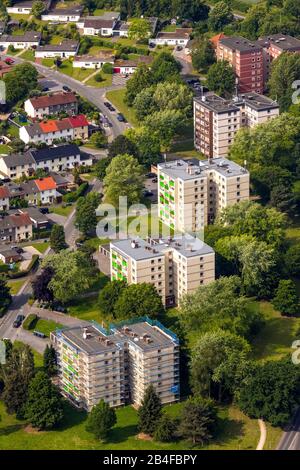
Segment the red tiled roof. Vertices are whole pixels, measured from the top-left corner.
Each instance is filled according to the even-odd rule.
[[[56,132],[58,129],[58,127],[56,123],[56,120],[50,120],[48,121],[44,121],[39,123],[39,125],[43,133],[47,133]]]
[[[69,117],[68,120],[70,121],[72,129],[73,128],[87,126],[88,126],[88,122],[86,118],[83,114],[72,117]]]
[[[3,199],[8,198],[9,196],[9,191],[7,187],[5,186],[0,186],[0,198]]]
[[[20,213],[9,215],[9,218],[12,226],[17,226],[32,225],[32,223],[29,214],[26,212],[25,212],[21,214]]]
[[[64,93],[66,92],[62,92],[60,93],[55,93],[55,94],[36,97],[30,98],[30,101],[32,105],[35,109],[43,108],[51,106],[67,104],[73,103],[77,102],[77,98],[73,92]]]
[[[224,34],[225,33],[220,33],[210,38],[210,42],[213,44],[214,48],[218,48],[217,47],[219,40],[226,37]]]
[[[35,182],[35,183],[40,191],[44,191],[49,190],[56,189],[56,183],[52,177],[44,177],[46,178],[42,178],[34,180]]]

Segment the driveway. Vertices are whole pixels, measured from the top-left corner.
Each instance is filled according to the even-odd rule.
[[[54,223],[61,225],[65,225],[64,224],[66,221],[66,217],[55,213],[49,213],[48,215],[47,213],[47,218]]]

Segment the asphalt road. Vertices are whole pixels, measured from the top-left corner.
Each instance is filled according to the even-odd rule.
[[[288,430],[284,433],[278,445],[277,450],[300,450],[300,408],[297,413],[296,413],[292,423]]]
[[[110,90],[119,89],[123,87],[118,85],[113,85],[109,87],[97,88],[88,86],[54,69],[32,62],[41,75],[42,75],[49,81],[56,82],[62,86],[67,86],[94,105],[105,115],[106,115],[112,124],[111,130],[113,137],[115,137],[123,133],[125,129],[129,127],[128,123],[119,122],[116,116],[116,112],[112,112],[104,106],[105,97],[105,93]],[[24,62],[24,60],[19,57],[11,56],[3,54],[3,58],[10,57],[14,60],[16,64]]]

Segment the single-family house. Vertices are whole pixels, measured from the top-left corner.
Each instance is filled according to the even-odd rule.
[[[0,216],[0,241],[5,242],[17,242],[26,240],[32,238],[32,223],[30,218],[27,212],[22,213],[16,212],[18,213]]]
[[[37,122],[27,126],[22,126],[19,130],[19,136],[21,140],[27,144],[31,142],[36,143],[43,142],[49,145],[52,145],[54,140],[58,140],[62,139],[67,140],[73,140],[77,139],[86,140],[88,137],[88,121],[84,115],[78,115],[76,116],[60,119]]]
[[[155,46],[159,45],[176,46],[180,46],[185,47],[190,39],[190,37],[192,30],[191,28],[179,28],[172,32],[159,32],[155,38],[149,38],[149,45]]]
[[[66,58],[72,57],[76,55],[78,51],[79,45],[79,41],[73,40],[65,40],[60,43],[55,45],[49,44],[37,47],[35,51],[35,58],[51,58],[55,57]]]
[[[43,230],[48,228],[51,224],[46,214],[41,213],[39,209],[35,207],[30,207],[23,209],[18,209],[18,212],[22,213],[27,212],[32,222],[35,229]]]
[[[114,73],[128,74],[132,74],[136,70],[139,65],[143,63],[150,67],[150,66],[153,61],[153,56],[140,56],[135,60],[116,60],[114,64]]]
[[[28,154],[24,153],[25,154],[15,154],[5,155],[0,157],[0,172],[6,177],[11,179],[15,179],[19,178],[23,176],[30,176],[34,173],[35,167],[35,162],[33,158]]]
[[[73,92],[58,92],[56,93],[33,97],[26,100],[24,104],[24,108],[29,117],[36,118],[43,118],[46,116],[53,115],[57,114],[61,112],[65,112],[71,115],[73,114],[77,114],[78,110],[78,102],[76,97]]]
[[[5,264],[15,263],[21,261],[22,261],[23,258],[22,257],[20,253],[19,255],[15,249],[8,248],[10,247],[3,245],[5,246],[0,246],[0,260]]]
[[[73,67],[77,68],[100,69],[101,69],[104,63],[109,63],[114,64],[114,56],[111,52],[101,51],[96,56],[88,55],[79,56],[75,56],[73,62]]]
[[[56,8],[49,11],[41,16],[42,21],[53,22],[59,22],[64,23],[73,22],[75,23],[79,21],[83,10],[83,6],[81,5],[75,5],[75,6],[68,8]]]
[[[56,201],[57,195],[57,189],[55,180],[50,176],[47,177],[34,180],[34,181],[39,191],[40,195],[40,200],[42,204],[51,204]]]
[[[9,14],[23,14],[27,15],[31,14],[33,4],[36,0],[22,0],[20,1],[14,1],[11,5],[6,7],[8,15]],[[50,8],[52,1],[53,0],[44,0],[43,2],[45,5],[45,11],[46,11]]]
[[[2,186],[0,186],[0,211],[5,211],[9,209],[9,192],[8,188],[4,185]]]
[[[41,39],[41,33],[36,31],[27,31],[20,35],[11,35],[3,34],[0,38],[0,46],[6,49],[10,46],[12,46],[16,49],[23,49],[36,48],[39,46]]]

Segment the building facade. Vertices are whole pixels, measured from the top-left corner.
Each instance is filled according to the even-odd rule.
[[[254,93],[248,93],[237,95],[233,100],[226,100],[212,93],[194,98],[194,142],[195,148],[208,158],[217,157],[227,157],[230,146],[233,142],[237,132],[242,127],[254,127],[255,125],[263,123],[279,115],[279,105],[274,101],[265,96]]]
[[[221,210],[240,201],[249,199],[249,172],[244,168],[234,162],[224,158],[215,158],[204,161],[196,160],[177,160],[158,164],[158,212],[160,220],[172,229],[182,232],[195,233],[202,231],[205,226],[213,221]]]
[[[110,243],[110,266],[111,280],[125,280],[128,284],[147,283],[154,285],[162,300],[164,305],[170,306],[179,304],[183,296],[194,291],[201,285],[207,284],[215,279],[215,254],[213,249],[197,238],[190,237],[186,238],[182,236],[165,239],[132,240],[128,239],[115,241]]]
[[[300,53],[300,40],[294,37],[280,33],[279,33],[259,38],[256,43],[263,48],[264,60],[264,69],[265,79],[268,80],[270,73],[272,61],[280,56],[283,52],[296,53]]]
[[[227,61],[233,68],[238,81],[238,90],[240,93],[255,92],[259,94],[263,94],[265,85],[263,54],[263,50],[262,46],[254,42],[252,42],[242,37],[226,37],[220,39],[217,44],[217,60]]]
[[[29,117],[42,119],[46,116],[58,114],[61,112],[69,113],[70,115],[77,114],[78,110],[78,102],[76,97],[73,92],[60,92],[52,94],[46,95],[29,98],[24,104],[24,108]]]
[[[147,319],[127,325],[112,325],[108,331],[94,323],[83,327],[67,328],[51,333],[51,342],[57,352],[59,372],[59,384],[62,394],[73,402],[76,406],[84,408],[89,411],[102,399],[113,407],[119,406],[130,403],[140,406],[146,387],[152,383],[164,404],[179,400],[179,342],[176,336],[157,322]]]

